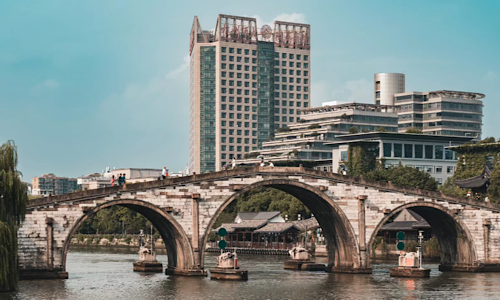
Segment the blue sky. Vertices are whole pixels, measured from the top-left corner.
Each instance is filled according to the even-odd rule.
[[[373,74],[379,72],[402,72],[406,74],[406,91],[424,91],[444,89],[486,93],[483,135],[500,137],[496,130],[500,125],[498,116],[500,92],[500,1],[421,0],[347,1],[152,1],[57,1],[53,0],[27,1],[3,0],[0,4],[0,143],[12,138],[18,146],[19,168],[24,174],[24,180],[47,173],[73,177],[100,171],[106,167],[139,167],[160,168],[165,166],[174,172],[185,167],[189,159],[189,72],[186,59],[189,46],[189,34],[194,15],[198,16],[205,30],[214,29],[218,13],[258,17],[258,27],[277,19],[310,23],[312,30],[312,96],[313,106],[331,100],[373,102]]]

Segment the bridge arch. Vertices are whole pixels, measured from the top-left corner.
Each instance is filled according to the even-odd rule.
[[[445,270],[451,270],[463,266],[473,266],[477,264],[477,253],[473,237],[468,229],[459,218],[454,215],[450,210],[443,206],[435,203],[418,201],[402,205],[394,209],[381,220],[373,232],[369,242],[369,249],[371,249],[377,235],[382,226],[392,217],[400,213],[402,210],[407,209],[415,212],[424,218],[429,224],[438,240],[441,254],[441,264],[440,269]]]
[[[168,270],[178,269],[183,270],[191,269],[195,266],[194,253],[189,239],[179,223],[170,215],[154,204],[140,200],[132,199],[120,199],[106,202],[95,207],[86,213],[76,221],[68,234],[63,247],[62,260],[62,270],[66,271],[66,260],[71,240],[84,221],[94,216],[99,211],[117,205],[129,208],[141,214],[149,220],[158,231],[164,242],[167,251],[168,263]]]
[[[355,232],[350,222],[340,207],[327,195],[315,187],[295,180],[287,179],[271,179],[257,182],[246,186],[227,198],[212,217],[204,235],[202,241],[202,245],[206,245],[211,230],[215,222],[219,216],[230,203],[236,200],[239,196],[256,188],[261,187],[272,187],[283,191],[295,197],[307,206],[316,218],[320,226],[325,237],[328,256],[328,270],[345,272],[350,272],[357,269],[364,268],[369,268],[369,266],[361,263],[359,247]],[[205,246],[201,249],[200,258],[201,266],[203,266],[206,252]]]

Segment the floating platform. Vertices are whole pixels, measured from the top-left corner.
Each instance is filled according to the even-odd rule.
[[[430,269],[424,269],[408,267],[398,267],[394,268],[390,268],[390,276],[393,277],[397,277],[416,278],[429,278],[430,276]]]
[[[215,280],[232,280],[243,281],[248,280],[248,271],[246,270],[232,269],[223,269],[218,268],[214,269],[210,269],[210,279]]]
[[[289,260],[284,262],[284,269],[292,270],[313,271],[325,271],[326,269],[325,265],[323,264],[315,263],[314,261],[306,260]]]
[[[162,273],[163,272],[163,268],[162,263],[156,262],[138,261],[134,263],[133,264],[133,271],[138,272]]]

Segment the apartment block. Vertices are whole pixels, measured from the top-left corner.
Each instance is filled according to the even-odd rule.
[[[49,173],[32,179],[32,195],[59,195],[69,193],[78,190],[77,179],[74,178],[59,177],[51,173]]]
[[[203,31],[197,16],[195,17],[191,32],[190,45],[190,163],[189,170],[199,173],[217,171],[234,158],[240,159],[245,152],[255,151],[275,134],[276,129],[298,121],[300,117],[299,109],[310,107],[310,25],[275,21],[272,27],[266,24],[259,27],[255,18],[224,15],[218,15],[215,31]]]

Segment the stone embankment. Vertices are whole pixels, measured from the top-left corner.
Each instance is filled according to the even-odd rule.
[[[140,239],[138,235],[128,235],[98,234],[77,234],[72,238],[71,243],[73,245],[101,246],[133,247],[139,247],[139,239]],[[163,249],[165,248],[162,238],[157,238],[155,242],[155,248],[159,249]],[[150,237],[148,236],[143,237],[146,241],[150,241]]]

